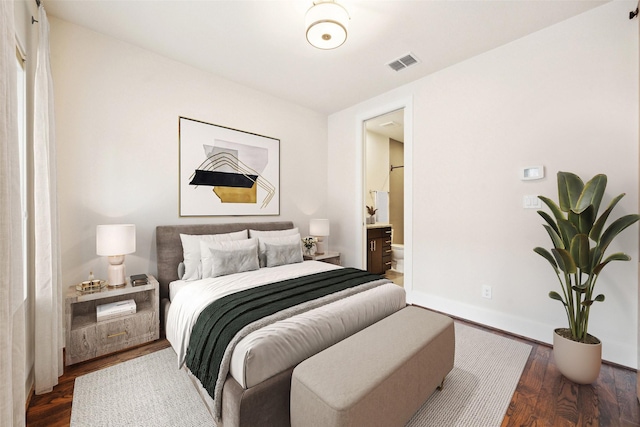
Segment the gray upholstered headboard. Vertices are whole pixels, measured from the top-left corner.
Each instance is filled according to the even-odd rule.
[[[217,234],[240,231],[245,229],[264,230],[280,230],[293,228],[293,224],[290,220],[280,222],[260,222],[238,223],[206,224],[156,226],[156,238],[158,279],[160,287],[160,300],[169,299],[169,283],[178,279],[177,268],[179,263],[183,261],[183,252],[180,234],[190,234],[194,235]]]

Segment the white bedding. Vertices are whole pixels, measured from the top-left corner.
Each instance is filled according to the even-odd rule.
[[[404,289],[392,283],[388,283],[356,294],[274,323],[251,333],[245,337],[237,344],[231,357],[230,374],[244,388],[252,387],[271,377],[296,365],[311,356],[399,310],[406,306],[406,297]]]
[[[238,343],[232,355],[229,370],[234,379],[245,388],[255,385],[295,365],[306,358],[400,309],[406,305],[406,296],[403,289],[393,284],[385,284],[271,324],[249,334]],[[170,289],[172,299],[166,322],[166,336],[178,356],[178,365],[183,366],[192,328],[198,316],[212,301],[234,292],[293,277],[341,268],[331,264],[314,261],[305,262],[218,277],[187,282],[181,281],[171,282]]]

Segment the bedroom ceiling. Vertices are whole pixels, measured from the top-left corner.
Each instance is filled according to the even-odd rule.
[[[165,0],[161,1],[121,0],[42,0],[48,14],[88,28],[261,91],[325,114],[330,114],[405,84],[606,3],[594,0],[572,1],[508,0],[504,1],[390,0],[339,0],[351,16],[347,42],[336,50],[325,51],[314,48],[305,39],[304,18],[312,0],[231,0]],[[391,70],[387,64],[404,56],[411,52],[421,62],[399,72]]]

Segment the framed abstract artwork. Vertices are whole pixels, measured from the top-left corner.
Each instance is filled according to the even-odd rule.
[[[279,215],[280,196],[279,179],[280,141],[277,139],[207,123],[179,116],[179,216],[216,216]]]

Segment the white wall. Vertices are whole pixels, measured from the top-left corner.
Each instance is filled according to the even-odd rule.
[[[127,274],[156,271],[155,226],[165,224],[266,220],[291,220],[306,234],[309,216],[325,216],[327,164],[327,127],[326,116],[250,89],[56,18],[51,18],[51,47],[55,94],[58,158],[58,184],[63,282],[70,286],[85,278],[91,269],[99,277],[106,277],[107,260],[96,255],[95,225],[113,223],[134,223],[137,227],[137,251],[126,257]],[[280,216],[180,218],[178,212],[178,116],[183,116],[232,128],[280,139]]]
[[[557,281],[547,262],[532,251],[535,246],[550,246],[537,211],[522,209],[522,196],[543,194],[556,197],[556,171],[568,169],[587,179],[597,173],[606,173],[610,179],[605,201],[624,191],[627,195],[614,211],[618,216],[638,210],[638,20],[628,20],[628,12],[636,7],[633,1],[613,2],[330,116],[329,121],[329,215],[335,227],[347,231],[341,236],[332,236],[332,243],[348,255],[345,263],[358,266],[361,261],[362,197],[360,121],[401,100],[412,99],[413,133],[404,175],[412,180],[413,211],[407,215],[413,220],[412,269],[408,286],[411,301],[475,321],[550,343],[553,329],[567,324],[561,304],[546,297],[549,291],[556,289]],[[603,359],[636,368],[638,264],[630,262],[607,266],[596,288],[608,298],[592,308],[590,332],[603,340]],[[638,260],[637,225],[625,233],[612,250],[623,250]],[[522,166],[545,164],[547,177],[541,181],[522,182],[517,175]],[[493,286],[493,299],[481,299],[481,284]]]

